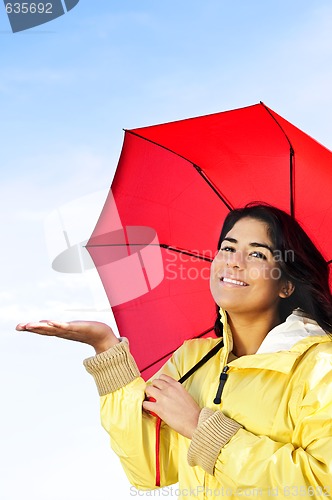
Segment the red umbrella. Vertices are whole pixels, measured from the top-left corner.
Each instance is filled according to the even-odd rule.
[[[153,374],[173,351],[188,338],[214,335],[215,305],[209,291],[209,266],[215,252],[221,227],[225,216],[231,208],[240,207],[251,201],[266,201],[294,215],[321,250],[328,262],[332,259],[332,204],[330,196],[332,184],[332,152],[261,103],[249,107],[158,125],[126,131],[121,155],[110,193],[87,247],[96,266],[109,299],[121,335],[130,339],[132,352],[145,378]]]

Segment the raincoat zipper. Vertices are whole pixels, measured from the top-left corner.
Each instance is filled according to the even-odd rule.
[[[226,383],[228,376],[227,371],[229,370],[229,366],[227,364],[223,369],[220,375],[220,379],[218,388],[215,399],[213,400],[214,404],[220,404],[221,402],[221,397],[225,383]]]
[[[224,344],[222,338],[221,341],[217,344],[197,363],[177,381],[182,384],[188,378],[198,369],[202,366],[218,352],[222,348]],[[156,424],[155,449],[156,463],[155,461],[156,470],[155,485],[160,487],[160,440],[161,420],[155,413],[151,412],[149,413],[156,417]],[[146,398],[150,401],[155,401],[155,399],[150,397],[151,398]],[[221,381],[218,387],[220,388]],[[229,367],[225,367],[223,371],[227,368]],[[227,375],[225,374],[225,375],[227,379]],[[222,388],[220,393],[221,395]]]

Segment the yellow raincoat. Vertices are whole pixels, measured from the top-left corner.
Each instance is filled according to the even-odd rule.
[[[316,323],[297,314],[292,314],[285,323],[277,326],[267,335],[256,354],[244,356],[228,362],[228,378],[225,384],[220,406],[213,403],[218,386],[220,373],[225,365],[232,347],[232,338],[229,328],[224,336],[224,347],[183,384],[186,389],[201,407],[219,411],[242,426],[216,454],[212,450],[213,470],[208,472],[199,465],[189,466],[187,456],[190,440],[177,433],[165,424],[161,425],[160,451],[161,487],[178,483],[173,493],[180,498],[194,497],[201,500],[215,497],[236,498],[327,498],[332,496],[332,342]],[[138,376],[127,385],[101,397],[101,421],[111,439],[111,446],[120,459],[131,484],[140,489],[155,489],[155,418],[142,411],[146,383]],[[220,339],[199,339],[185,342],[160,371],[178,379],[207,353]],[[104,356],[101,367],[97,356],[84,362],[89,372],[94,374],[97,384],[107,363]],[[209,449],[201,452],[209,454]]]

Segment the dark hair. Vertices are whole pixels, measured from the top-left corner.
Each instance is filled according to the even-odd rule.
[[[278,261],[282,278],[292,283],[296,289],[289,297],[279,301],[279,312],[282,323],[295,308],[299,308],[307,316],[317,322],[320,327],[328,333],[332,334],[332,298],[329,283],[329,266],[320,252],[296,220],[289,214],[271,205],[259,203],[251,203],[242,208],[232,210],[226,217],[221,232],[218,244],[218,250],[222,241],[238,220],[246,217],[255,219],[266,223],[268,230],[268,234],[278,255]],[[222,334],[220,320],[219,307],[217,307],[217,319],[215,325],[215,332],[218,337]]]

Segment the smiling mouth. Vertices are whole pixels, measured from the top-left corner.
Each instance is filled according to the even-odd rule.
[[[226,277],[221,277],[220,279],[222,282],[231,284],[241,286],[249,286],[248,284],[242,281],[237,280]]]

